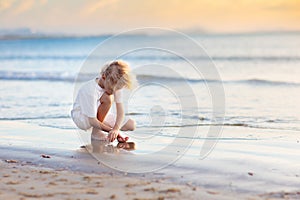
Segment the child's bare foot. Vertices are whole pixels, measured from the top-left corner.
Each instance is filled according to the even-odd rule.
[[[124,137],[126,138],[123,137],[119,134],[118,133],[117,139],[119,143],[124,143],[128,141],[129,137]]]
[[[95,133],[94,131],[91,135],[91,139],[96,140],[105,141],[109,140],[108,139],[106,135],[106,133],[105,135],[102,131],[98,131]]]

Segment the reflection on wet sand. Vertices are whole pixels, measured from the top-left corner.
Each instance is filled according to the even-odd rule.
[[[114,145],[106,141],[94,140],[92,138],[91,142],[91,146],[87,144],[86,148],[90,150],[90,152],[95,153],[105,153],[118,154],[125,150],[126,151],[131,151],[136,149],[136,146],[134,142],[132,142],[118,143],[118,144],[114,146]]]

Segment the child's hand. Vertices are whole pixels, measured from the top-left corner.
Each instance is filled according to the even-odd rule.
[[[116,139],[119,133],[119,130],[113,129],[110,131],[109,130],[108,139],[111,143],[112,142]]]

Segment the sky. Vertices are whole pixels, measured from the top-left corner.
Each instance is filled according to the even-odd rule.
[[[33,31],[39,32],[84,35],[111,34],[135,28],[150,27],[159,27],[175,29],[181,31],[203,31],[217,33],[232,33],[249,32],[272,31],[300,31],[300,0],[191,0],[187,1],[183,0],[0,0],[0,29],[30,28]]]

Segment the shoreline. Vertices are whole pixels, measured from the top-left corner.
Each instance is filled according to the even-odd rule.
[[[84,176],[105,176],[112,175],[111,182],[116,184],[120,178],[125,183],[115,190],[123,191],[125,185],[133,181],[145,181],[150,183],[148,188],[140,188],[133,191],[137,195],[149,193],[155,196],[147,198],[158,199],[163,193],[159,192],[162,186],[154,184],[158,180],[164,180],[165,185],[178,186],[181,192],[170,192],[176,198],[181,199],[187,197],[183,195],[201,195],[207,199],[281,199],[285,197],[292,199],[300,198],[300,173],[299,169],[300,163],[297,157],[300,152],[299,145],[299,136],[293,132],[287,132],[268,130],[251,129],[243,127],[225,128],[213,152],[203,160],[199,158],[200,147],[205,139],[197,138],[185,153],[175,162],[169,163],[167,167],[147,173],[140,173],[122,172],[106,166],[97,160],[88,152],[91,147],[79,148],[84,144],[90,143],[84,138],[79,139],[77,134],[70,130],[64,130],[37,126],[20,122],[0,121],[0,128],[1,137],[0,144],[0,164],[3,169],[2,176],[7,172],[13,178],[9,181],[18,181],[11,171],[16,169],[21,178],[33,167],[34,169],[32,173],[39,177],[39,171],[51,170],[63,177],[74,176],[78,178]],[[150,162],[141,156],[144,151],[157,150],[169,141],[169,137],[156,136],[157,140],[150,144],[144,143],[138,143],[138,151],[133,153],[117,149],[114,143],[102,155],[110,160],[116,159],[119,163],[136,164],[134,167],[144,166],[139,162]],[[19,184],[11,185],[2,184],[3,191],[8,191],[10,195],[19,195],[14,191],[10,191],[8,187],[26,187],[26,183],[20,182]],[[163,154],[162,159],[152,160],[150,164],[163,162]],[[38,185],[44,185],[43,180],[34,181]],[[16,160],[18,163],[6,163],[5,160]],[[163,194],[164,200],[169,198],[167,194]],[[2,192],[0,196],[9,194],[6,192]],[[116,199],[121,198],[116,192]],[[110,198],[110,196],[100,196],[104,198]],[[196,192],[191,188],[197,187]],[[96,196],[103,194],[99,191]],[[203,126],[199,132],[204,131]],[[140,199],[146,197],[139,196]],[[185,193],[186,189],[190,192]],[[156,147],[152,144],[159,145]]]

